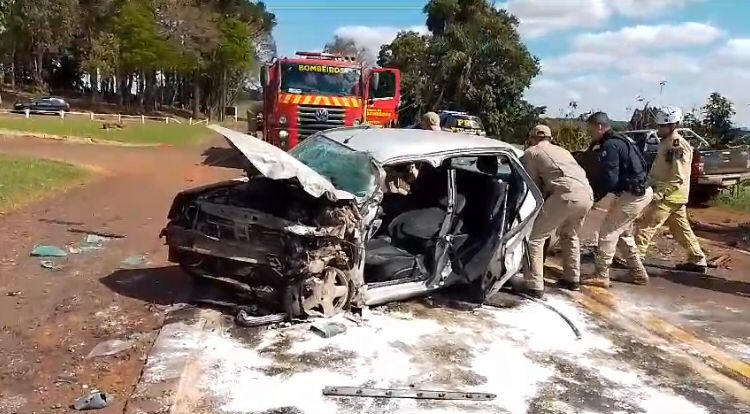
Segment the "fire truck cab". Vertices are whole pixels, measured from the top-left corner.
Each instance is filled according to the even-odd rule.
[[[325,53],[298,52],[294,58],[279,57],[260,69],[264,101],[262,119],[258,127],[263,139],[285,150],[292,148],[307,137],[319,131],[340,127],[358,125],[364,123],[380,127],[396,126],[398,121],[398,108],[400,101],[400,74],[397,69],[383,68],[365,68],[353,58]]]

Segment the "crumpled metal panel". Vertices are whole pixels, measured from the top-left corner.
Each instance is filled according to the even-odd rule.
[[[356,199],[354,195],[346,191],[336,189],[331,182],[281,149],[252,136],[216,125],[210,125],[209,128],[224,136],[230,144],[243,154],[248,161],[264,176],[270,179],[280,180],[296,178],[307,193],[317,198],[324,195],[332,201]]]

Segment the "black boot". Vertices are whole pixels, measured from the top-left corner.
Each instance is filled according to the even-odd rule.
[[[699,273],[705,274],[707,271],[707,265],[702,265],[691,263],[680,263],[675,266],[675,269],[679,271],[683,271]]]
[[[530,289],[525,289],[520,292],[531,297],[538,299],[542,299],[544,296],[544,290]]]
[[[571,281],[563,279],[558,279],[557,282],[557,286],[558,288],[567,290],[572,291],[580,291],[580,283],[575,281]]]

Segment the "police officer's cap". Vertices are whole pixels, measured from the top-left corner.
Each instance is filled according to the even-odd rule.
[[[551,138],[552,137],[552,133],[550,127],[546,125],[538,125],[534,127],[533,127],[529,135],[531,137],[547,138]]]

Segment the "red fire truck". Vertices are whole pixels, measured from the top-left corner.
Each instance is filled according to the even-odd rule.
[[[264,140],[286,150],[292,148],[308,136],[322,130],[365,123],[381,127],[395,126],[398,121],[397,111],[400,101],[400,74],[397,69],[379,68],[365,68],[353,58],[325,53],[297,52],[297,57],[292,58],[284,57],[276,59],[261,69],[261,81],[263,85],[263,113],[258,128]]]

